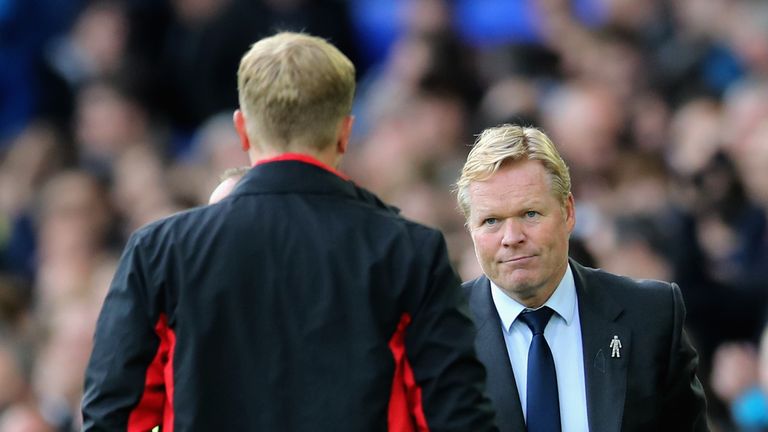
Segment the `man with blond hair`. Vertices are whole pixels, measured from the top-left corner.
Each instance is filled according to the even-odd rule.
[[[358,187],[335,168],[348,145],[353,119],[350,114],[355,85],[355,67],[340,51],[322,39],[298,33],[280,33],[256,42],[242,59],[238,73],[240,108],[234,115],[234,125],[253,165],[230,193],[213,204],[175,215],[138,230],[129,241],[100,314],[86,378],[83,412],[85,430],[149,430],[160,424],[163,431],[495,431],[489,399],[484,395],[484,371],[473,350],[475,330],[440,233],[404,219],[370,193]]]
[[[483,131],[470,152],[457,185],[458,202],[466,220],[484,276],[463,284],[478,328],[476,349],[488,372],[488,390],[497,412],[497,423],[501,431],[556,432],[707,431],[703,390],[696,376],[697,358],[683,330],[685,312],[679,288],[674,284],[651,280],[638,281],[585,267],[568,258],[568,240],[575,223],[575,210],[568,168],[550,139],[537,128],[504,125]]]

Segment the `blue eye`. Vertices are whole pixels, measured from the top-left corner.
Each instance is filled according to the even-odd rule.
[[[539,215],[539,213],[535,211],[527,211],[525,214],[526,217],[529,218],[534,218]]]
[[[496,218],[485,218],[483,222],[484,225],[495,225],[498,221],[498,219]]]

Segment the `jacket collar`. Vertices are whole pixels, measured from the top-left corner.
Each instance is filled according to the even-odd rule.
[[[352,182],[337,175],[325,167],[298,159],[274,159],[259,162],[244,175],[231,195],[232,196],[259,194],[302,193],[310,193],[355,196],[355,186]]]
[[[360,201],[399,214],[399,209],[384,203],[375,195],[369,191],[358,186],[341,173],[317,160],[305,155],[286,154],[275,158],[259,161],[245,174],[228,198],[250,195],[267,194],[282,194],[295,193],[338,196]]]
[[[316,158],[307,154],[299,153],[284,153],[277,156],[269,158],[261,159],[255,162],[252,166],[262,165],[268,163],[284,161],[299,161],[322,168],[336,175],[345,180],[350,180],[347,176],[336,169],[322,162]]]

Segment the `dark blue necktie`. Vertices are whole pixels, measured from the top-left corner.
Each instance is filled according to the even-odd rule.
[[[519,319],[527,325],[534,334],[529,348],[527,374],[527,432],[561,432],[561,427],[556,372],[553,357],[544,335],[544,330],[554,311],[548,307],[543,307],[537,310],[519,314]]]

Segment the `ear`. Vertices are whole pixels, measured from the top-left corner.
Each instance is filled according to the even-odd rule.
[[[567,225],[568,234],[572,232],[574,228],[576,220],[575,209],[575,201],[572,193],[569,194],[566,200],[565,207],[566,227]]]
[[[249,138],[247,134],[246,124],[244,115],[241,110],[237,109],[233,115],[233,119],[234,125],[239,137],[241,142],[241,146],[244,152],[248,152],[251,147]]]
[[[337,143],[337,150],[338,154],[343,154],[346,152],[351,134],[352,128],[354,121],[354,116],[348,115],[342,120],[338,136]]]

